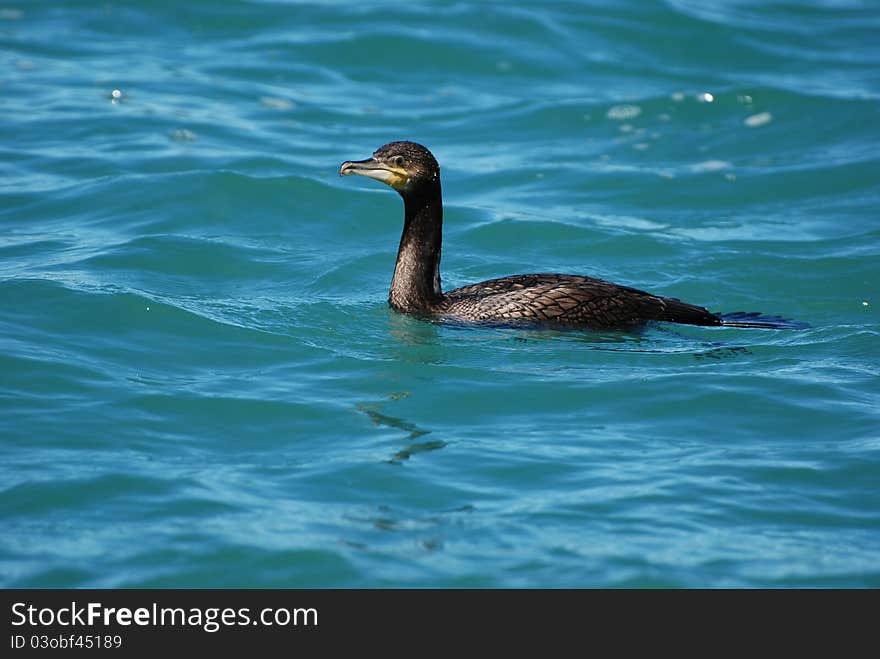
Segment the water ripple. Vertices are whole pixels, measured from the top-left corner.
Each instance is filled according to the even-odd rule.
[[[878,586],[878,467],[877,232],[877,13],[861,2],[549,2],[529,7],[502,3],[158,2],[97,6],[36,0],[0,11],[0,64],[4,119],[0,124],[0,494],[2,585],[26,587],[741,586]],[[656,325],[631,333],[504,329],[425,322],[393,313],[385,303],[404,212],[399,197],[371,182],[338,178],[338,164],[400,137],[423,141],[441,160],[445,196],[443,282],[446,288],[515,272],[556,270],[598,276],[705,305],[720,312],[763,311],[809,322],[802,332],[774,332]]]

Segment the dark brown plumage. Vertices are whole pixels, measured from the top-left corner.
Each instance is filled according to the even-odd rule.
[[[344,162],[340,168],[340,175],[361,175],[386,183],[399,192],[405,204],[404,225],[389,296],[389,304],[398,311],[420,316],[459,321],[517,325],[543,325],[602,329],[631,327],[649,321],[663,321],[695,325],[779,328],[793,326],[781,319],[752,314],[716,315],[701,307],[594,278],[561,274],[529,274],[509,276],[466,286],[442,293],[439,270],[442,240],[442,197],[439,165],[428,149],[416,143],[403,141],[383,145],[367,160]]]
[[[601,328],[619,328],[654,320],[701,325],[721,325],[721,319],[703,308],[684,303],[676,299],[660,297],[598,279],[572,275],[550,274],[511,275],[449,291],[435,307],[437,314],[456,319],[489,322],[504,320],[520,324],[531,321],[543,324],[558,324],[563,326]]]

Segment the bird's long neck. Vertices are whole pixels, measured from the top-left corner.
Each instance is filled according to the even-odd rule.
[[[404,196],[405,210],[405,221],[389,296],[389,304],[398,310],[411,313],[426,313],[442,296],[439,269],[441,255],[442,233],[442,197],[439,179],[436,184],[423,193]]]

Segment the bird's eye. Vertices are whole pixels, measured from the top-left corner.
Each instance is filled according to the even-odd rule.
[[[405,160],[403,156],[397,155],[394,159],[394,164],[399,167],[403,167],[405,163]]]

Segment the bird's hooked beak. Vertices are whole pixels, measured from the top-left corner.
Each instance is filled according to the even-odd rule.
[[[397,190],[401,190],[409,180],[409,173],[402,167],[383,162],[373,157],[364,160],[356,161],[347,161],[341,164],[339,172],[339,176],[359,175],[374,179],[384,183]]]

